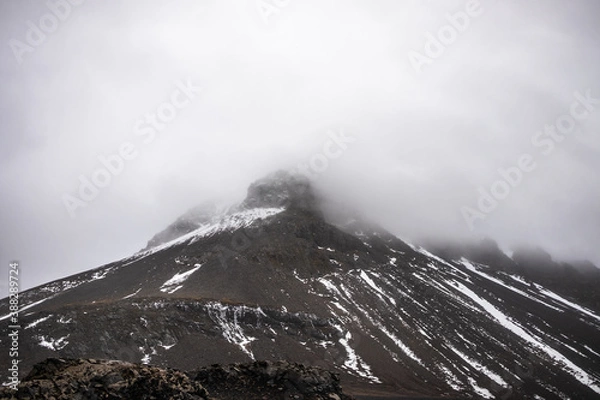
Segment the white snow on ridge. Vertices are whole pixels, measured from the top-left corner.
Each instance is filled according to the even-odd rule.
[[[505,274],[508,276],[512,279],[516,281],[525,285],[529,285],[529,281],[528,283],[523,277],[515,275]]]
[[[430,258],[435,260],[440,263],[455,269],[455,266],[454,266],[445,260],[433,254],[421,247],[416,247],[411,246],[415,251],[420,253]]]
[[[190,234],[193,238],[190,244],[202,238],[210,236],[220,232],[248,227],[253,223],[258,220],[264,219],[283,212],[286,209],[282,207],[280,208],[259,208],[242,211],[225,216],[219,221],[199,228]]]
[[[171,294],[183,287],[181,284],[187,280],[192,274],[201,268],[202,264],[196,264],[192,269],[185,272],[175,274],[173,277],[168,280],[161,286],[160,290],[169,294]],[[136,292],[134,295],[138,293]]]
[[[131,259],[131,263],[139,260],[152,254],[180,243],[188,242],[191,244],[203,238],[208,237],[220,232],[248,227],[253,223],[257,221],[283,212],[285,208],[258,208],[240,211],[222,216],[208,223],[204,224],[192,232],[150,249],[139,253],[132,257],[123,260],[123,261]]]
[[[107,268],[103,270],[95,272],[93,274],[90,280],[83,283],[87,283],[94,280],[100,280],[106,278],[112,271],[116,269],[116,267],[110,267],[112,268]]]

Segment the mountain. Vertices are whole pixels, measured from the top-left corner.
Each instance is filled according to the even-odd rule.
[[[439,252],[406,243],[380,227],[342,209],[331,213],[332,203],[318,195],[308,179],[281,171],[251,184],[246,198],[238,205],[219,210],[191,212],[151,240],[148,247],[131,257],[21,293],[19,348],[22,372],[47,358],[115,359],[190,372],[210,365],[284,360],[339,373],[344,391],[359,398],[372,399],[395,395],[411,397],[585,399],[600,398],[600,317],[597,308],[581,305],[581,298],[561,292],[527,275],[530,257],[506,256],[489,241],[480,249],[447,249]],[[2,327],[0,361],[9,366],[7,326]],[[10,319],[7,301],[0,306],[1,321]]]

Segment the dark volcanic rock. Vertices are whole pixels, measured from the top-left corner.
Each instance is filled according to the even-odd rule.
[[[161,399],[200,400],[209,399],[208,394],[201,384],[192,380],[182,372],[116,361],[109,361],[89,359],[59,359],[51,358],[34,366],[31,372],[19,385],[17,394],[10,388],[0,389],[0,398],[69,400],[76,399]]]
[[[445,242],[427,241],[424,244],[426,248],[438,255],[446,259],[455,260],[459,260],[463,257],[481,264],[487,265],[496,270],[508,272],[522,273],[522,269],[519,268],[518,264],[509,257],[501,250],[496,242],[488,237],[475,243],[460,243],[456,242],[452,243]]]
[[[255,182],[249,187],[247,196],[241,206],[243,208],[268,207],[289,207],[313,210],[317,210],[317,200],[310,182],[306,176],[294,174],[286,171],[279,171]]]
[[[217,365],[185,374],[179,371],[123,362],[88,359],[62,359],[50,358],[43,362],[35,365],[31,372],[20,384],[16,393],[10,388],[0,388],[1,398],[26,399],[50,399],[54,400],[69,399],[137,399],[225,400],[278,399],[335,400],[352,400],[349,396],[343,394],[336,374],[316,368],[306,367],[300,364],[260,362],[242,365],[238,364],[223,367]],[[203,385],[211,389],[211,397]]]
[[[540,248],[520,247],[514,251],[513,258],[523,272],[523,276],[540,283],[591,308],[597,311],[600,310],[600,294],[597,289],[600,284],[600,269],[588,261],[576,261],[569,263],[555,261],[549,253]]]
[[[241,400],[262,399],[293,399],[316,400],[351,400],[352,398],[343,394],[338,375],[322,369],[283,361],[275,362],[262,361],[249,364],[235,364],[227,366],[215,365],[192,372],[190,376],[196,381],[205,386],[216,399],[237,399]]]

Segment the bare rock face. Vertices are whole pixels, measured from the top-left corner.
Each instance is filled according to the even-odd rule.
[[[199,383],[194,381],[182,372],[116,361],[109,361],[89,359],[55,359],[51,358],[34,366],[29,375],[20,383],[17,393],[6,387],[0,390],[0,398],[25,399],[53,399],[57,400],[96,399],[116,400],[121,399],[166,399],[189,400],[205,400],[209,399],[207,391]]]
[[[316,197],[309,180],[304,176],[284,171],[279,171],[255,182],[249,187],[247,196],[241,206],[243,208],[268,207],[288,207],[304,209],[315,211],[318,207]]]
[[[205,386],[216,399],[237,399],[241,400],[268,399],[337,400],[351,400],[351,397],[344,395],[341,388],[339,378],[336,374],[316,367],[307,367],[301,364],[289,363],[284,361],[274,362],[266,362],[262,361],[249,364],[236,364],[225,366],[216,365],[195,371],[190,374],[195,380]]]
[[[35,365],[31,372],[20,384],[17,393],[9,388],[0,388],[0,397],[5,399],[78,400],[76,399],[107,400],[129,399],[214,400],[294,399],[311,400],[352,400],[352,398],[343,394],[337,375],[319,368],[284,362],[256,362],[249,364],[237,364],[226,366],[215,365],[186,373],[180,371],[118,361],[87,359],[63,359],[51,358]]]

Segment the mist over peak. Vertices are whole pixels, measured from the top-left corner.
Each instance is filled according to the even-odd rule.
[[[105,2],[86,2],[76,6],[68,0],[47,3],[1,2],[0,7],[1,31],[7,45],[0,49],[2,135],[0,139],[0,185],[4,188],[0,218],[4,222],[0,247],[3,269],[15,258],[31,268],[21,281],[24,288],[125,257],[146,246],[147,240],[190,209],[217,196],[229,204],[244,201],[250,182],[281,168],[308,172],[315,192],[360,214],[398,236],[417,243],[423,238],[454,238],[460,242],[492,237],[502,250],[522,244],[543,246],[557,260],[587,259],[600,266],[599,182],[600,114],[598,4],[588,1],[505,2],[473,3],[409,1],[327,3],[310,0],[275,6],[266,13],[254,4],[201,3],[185,0],[176,5],[131,1],[119,6]],[[287,201],[257,189],[247,204],[283,204]],[[58,21],[54,32],[45,32],[39,22]],[[62,19],[53,14],[57,3],[64,4]],[[312,205],[309,195],[300,204]],[[411,62],[418,53],[418,68]]]
[[[309,178],[305,175],[291,171],[283,170],[278,170],[250,184],[246,198],[241,205],[242,208],[268,207],[294,207],[312,209],[317,208],[317,201],[312,184]]]

